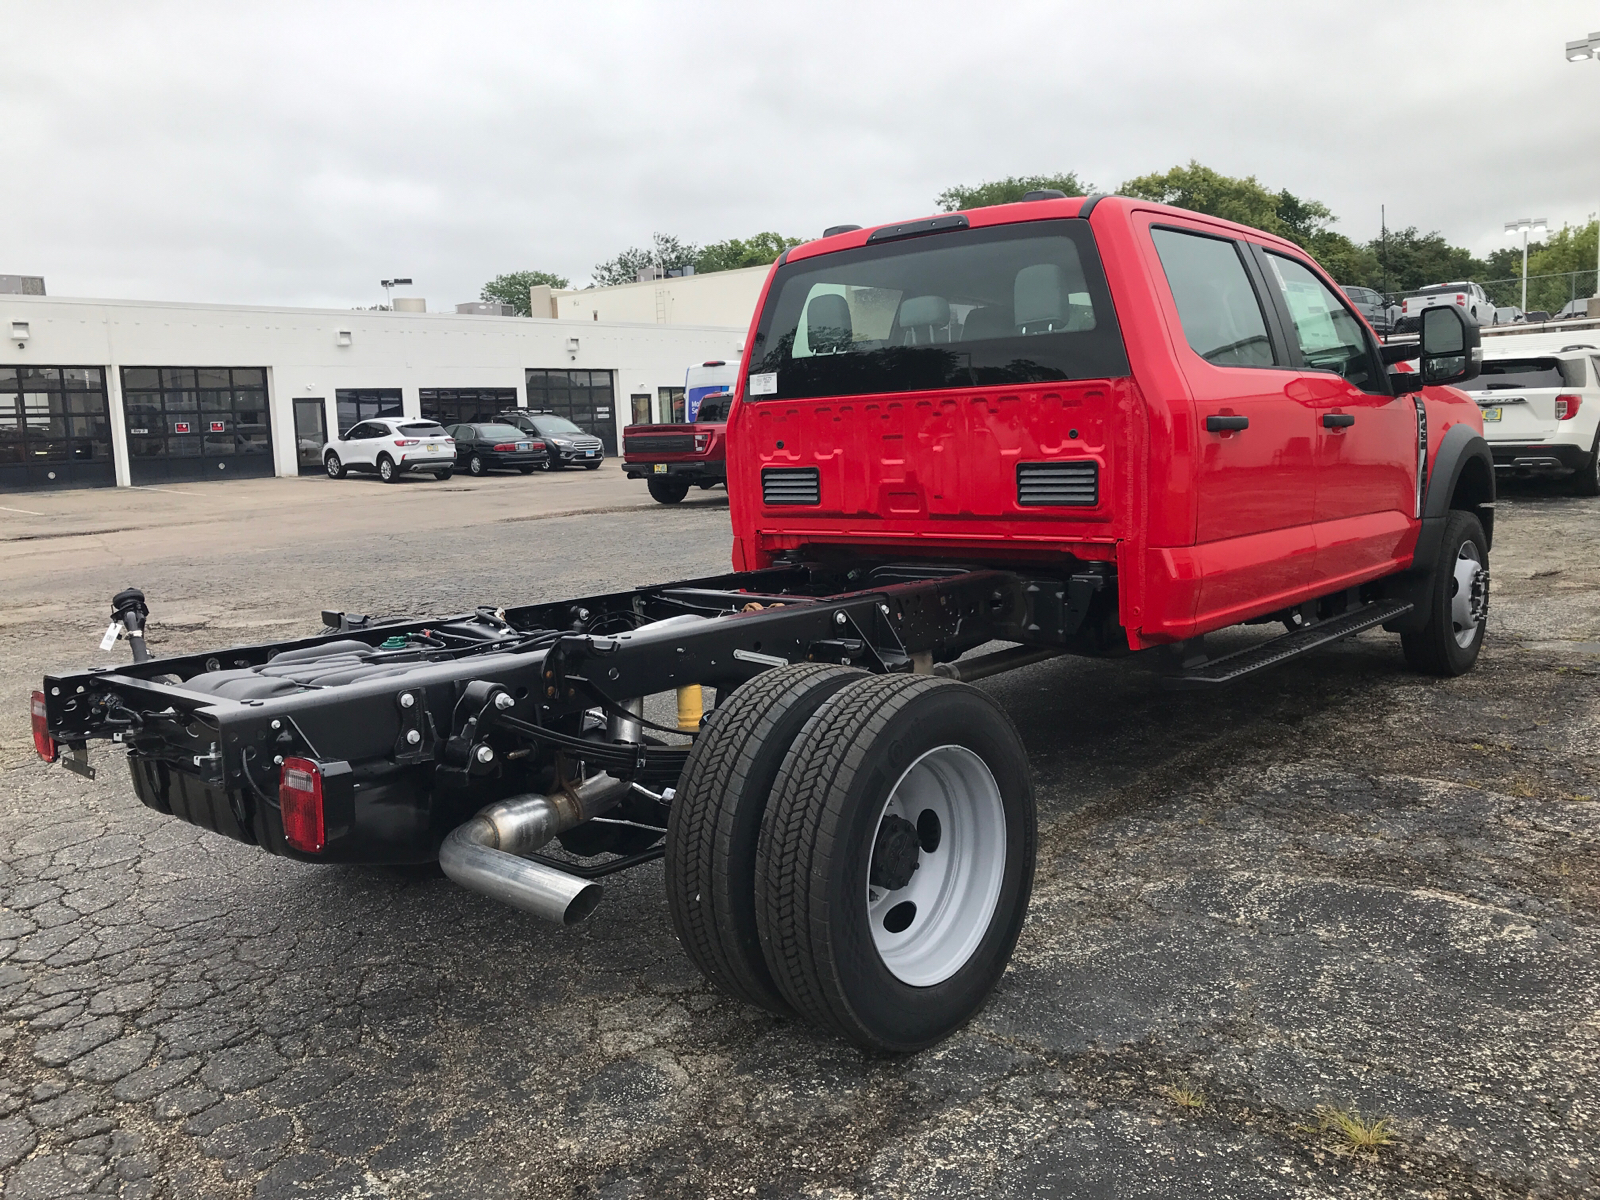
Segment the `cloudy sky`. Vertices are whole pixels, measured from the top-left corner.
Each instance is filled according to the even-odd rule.
[[[1383,203],[1391,226],[1435,229],[1483,254],[1504,243],[1503,222],[1524,215],[1579,222],[1600,208],[1600,63],[1565,63],[1563,43],[1600,29],[1600,3],[1571,0],[1381,0],[1309,5],[1251,0],[1123,0],[1113,5],[1019,2],[586,3],[396,2],[112,3],[108,0],[0,0],[0,272],[44,274],[51,295],[349,306],[381,301],[380,277],[409,274],[432,309],[475,298],[486,278],[523,267],[556,271],[584,284],[594,263],[661,230],[702,243],[768,229],[813,236],[831,222],[875,223],[927,213],[947,185],[1069,169],[1102,188],[1191,159],[1329,203],[1352,238],[1375,236]]]

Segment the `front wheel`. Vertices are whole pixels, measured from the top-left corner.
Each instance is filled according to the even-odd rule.
[[[988,693],[952,680],[886,674],[848,684],[820,706],[784,759],[761,829],[755,874],[757,927],[766,963],[786,1002],[811,1022],[872,1050],[905,1052],[931,1045],[950,1034],[977,1013],[1006,969],[1026,915],[1036,854],[1036,817],[1026,753],[1012,723]]]
[[[470,474],[476,477],[481,477],[485,475],[487,468],[481,457],[474,453],[469,459],[468,464],[468,469]]]
[[[682,501],[688,493],[688,484],[680,480],[674,480],[669,477],[663,478],[652,477],[647,480],[648,492],[657,502],[668,505],[676,504]]]
[[[336,453],[329,453],[325,459],[325,469],[328,476],[333,479],[344,479],[348,471]]]
[[[1421,630],[1402,634],[1402,646],[1407,662],[1416,670],[1440,676],[1459,676],[1472,669],[1478,658],[1484,637],[1489,597],[1488,544],[1478,517],[1462,510],[1451,510],[1446,518],[1441,546],[1428,598],[1427,622]]]

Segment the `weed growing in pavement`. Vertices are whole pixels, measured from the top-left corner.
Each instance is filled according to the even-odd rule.
[[[1200,1110],[1204,1108],[1206,1103],[1204,1095],[1197,1090],[1186,1087],[1168,1085],[1159,1090],[1175,1105],[1185,1110]]]
[[[1316,1125],[1306,1124],[1295,1127],[1298,1132],[1320,1135],[1332,1141],[1339,1152],[1376,1157],[1378,1149],[1394,1142],[1391,1120],[1386,1117],[1370,1119],[1363,1116],[1353,1105],[1348,1108],[1331,1105],[1318,1105],[1315,1110],[1318,1118]]]

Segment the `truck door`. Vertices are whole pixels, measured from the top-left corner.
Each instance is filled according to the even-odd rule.
[[[1197,446],[1195,566],[1202,578],[1196,616],[1204,627],[1214,627],[1297,601],[1310,576],[1315,543],[1310,528],[1314,510],[1313,448],[1314,415],[1302,396],[1290,393],[1297,378],[1262,295],[1265,285],[1245,247],[1228,237],[1164,223],[1150,232],[1174,304],[1166,317],[1193,403],[1193,440]]]
[[[1311,580],[1317,591],[1326,592],[1386,573],[1409,555],[1414,537],[1417,412],[1411,397],[1393,397],[1371,336],[1334,289],[1304,261],[1278,252],[1260,250],[1273,293],[1292,336],[1290,350],[1298,369],[1294,390],[1315,414],[1316,469],[1315,510],[1317,551]]]

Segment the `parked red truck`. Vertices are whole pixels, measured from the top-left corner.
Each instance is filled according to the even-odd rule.
[[[699,399],[695,415],[689,422],[630,426],[623,430],[623,467],[629,479],[645,479],[651,496],[661,504],[676,504],[684,498],[692,486],[707,489],[726,483],[726,428],[733,395],[725,390]]]
[[[1010,720],[974,679],[1055,655],[1142,656],[1180,687],[1212,688],[1377,625],[1397,633],[1412,667],[1449,677],[1475,665],[1486,622],[1495,479],[1476,406],[1450,386],[1477,373],[1479,332],[1453,305],[1424,312],[1418,347],[1382,347],[1329,278],[1297,246],[1252,229],[1135,199],[1037,194],[1020,203],[825,235],[775,263],[749,336],[727,429],[734,572],[723,576],[436,620],[372,623],[329,612],[327,636],[147,662],[138,638],[131,668],[48,677],[33,703],[38,750],[87,771],[87,739],[113,737],[128,748],[137,793],[149,806],[294,859],[330,862],[438,861],[457,882],[556,921],[581,920],[599,899],[598,877],[663,856],[670,913],[686,954],[725,992],[880,1050],[911,1050],[941,1039],[978,1010],[1009,962],[1031,894],[1037,830],[1026,755]],[[647,737],[643,698],[688,685],[714,686],[717,700],[688,747]],[[1244,622],[1285,628],[1241,652],[1212,656],[1205,635]],[[113,601],[118,621],[142,630],[144,598],[131,590]],[[1419,359],[1415,372],[1388,370],[1404,354]]]

